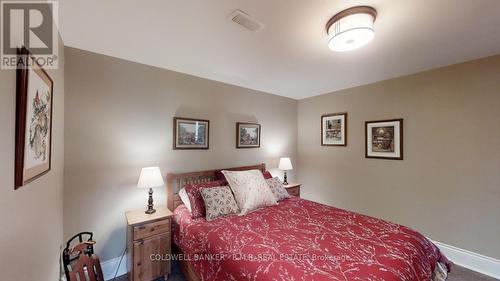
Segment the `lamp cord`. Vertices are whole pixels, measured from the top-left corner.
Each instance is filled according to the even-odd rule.
[[[120,267],[122,261],[127,249],[127,246],[125,246],[122,253],[121,257],[115,272],[114,276],[112,280],[115,281],[116,278]]]

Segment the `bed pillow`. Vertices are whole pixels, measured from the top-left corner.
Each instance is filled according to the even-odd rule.
[[[189,184],[185,186],[186,191],[188,195],[191,207],[191,212],[192,218],[197,218],[205,216],[205,206],[201,195],[200,190],[204,188],[210,188],[222,186],[227,186],[227,181],[223,180],[221,181],[216,181],[206,182],[195,184]]]
[[[268,171],[266,170],[263,174],[263,175],[266,180],[269,179],[273,178],[272,174]]]
[[[275,197],[276,201],[280,201],[284,199],[289,198],[289,195],[287,191],[278,177],[273,177],[275,178],[266,179],[266,181],[271,191]]]
[[[226,180],[226,179],[223,173],[222,174],[222,170],[216,170],[215,172],[215,176],[217,180]],[[264,178],[267,179],[273,178],[273,177],[270,172],[266,170],[263,173]]]
[[[211,221],[220,217],[238,213],[239,209],[235,200],[232,192],[228,186],[224,186],[220,187],[208,188],[203,188],[200,192],[204,202],[206,211],[206,220]]]
[[[217,181],[218,180],[226,180],[224,174],[223,175],[222,170],[215,170],[214,174]]]
[[[189,198],[185,188],[182,188],[179,192],[178,194],[180,198],[183,203],[187,208],[189,211],[190,213],[191,211],[191,206]]]
[[[234,194],[238,206],[242,215],[246,214],[258,208],[276,205],[277,203],[275,198],[264,178],[262,172],[258,170],[249,170],[247,171],[222,171]]]

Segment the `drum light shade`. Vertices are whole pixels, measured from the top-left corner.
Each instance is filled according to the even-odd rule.
[[[328,45],[330,49],[340,52],[348,51],[357,49],[369,43],[374,37],[374,24],[377,14],[375,9],[365,6],[358,6],[360,7],[355,7],[342,11],[331,18],[328,22],[326,27],[329,38],[329,41]]]

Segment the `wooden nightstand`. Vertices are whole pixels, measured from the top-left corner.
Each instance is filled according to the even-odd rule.
[[[165,207],[159,207],[155,213],[149,215],[144,213],[144,210],[139,210],[126,212],[126,216],[128,225],[127,236],[128,254],[128,268],[130,281],[151,281],[163,276],[167,279],[171,271],[170,261],[168,255],[171,255],[171,224],[172,212]],[[159,254],[162,257],[158,260],[151,260],[150,256]]]
[[[289,183],[288,185],[284,185],[289,194],[295,196],[300,197],[300,192],[301,184],[297,183]]]

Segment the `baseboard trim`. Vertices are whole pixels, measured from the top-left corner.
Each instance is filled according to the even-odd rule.
[[[476,253],[453,246],[449,245],[437,241],[431,240],[441,251],[449,260],[458,265],[494,278],[500,279],[500,260],[489,257]]]
[[[101,266],[103,273],[104,279],[107,280],[111,280],[114,278],[118,265],[120,261],[120,257],[116,257],[118,258],[111,259],[103,262],[101,262]],[[117,275],[116,274],[117,277],[122,275],[127,274],[127,256],[124,256],[122,261],[121,262]]]
[[[466,268],[489,276],[495,278],[500,279],[500,260],[489,257],[440,242],[431,240],[442,252],[449,260],[458,265]],[[102,262],[101,265],[105,281],[106,280],[112,280],[121,257],[118,257],[113,259]],[[119,269],[117,276],[123,275],[127,273],[127,256],[124,256]]]

